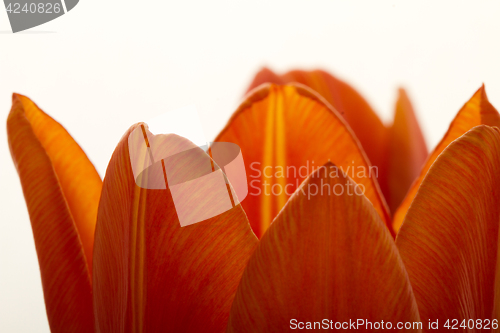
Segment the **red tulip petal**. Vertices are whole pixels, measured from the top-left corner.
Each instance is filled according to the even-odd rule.
[[[462,108],[452,122],[447,132],[441,141],[427,159],[418,177],[414,182],[400,206],[394,215],[393,221],[393,225],[396,230],[399,229],[412,202],[425,176],[432,165],[437,158],[451,142],[455,140],[474,127],[482,124],[492,126],[500,126],[500,116],[495,108],[489,102],[483,85]]]
[[[242,204],[256,234],[261,237],[272,221],[298,186],[311,172],[330,160],[341,168],[359,184],[365,187],[366,195],[382,218],[390,226],[389,217],[384,199],[378,187],[376,178],[378,171],[370,165],[355,136],[339,114],[317,94],[304,86],[296,85],[277,86],[273,85],[262,85],[249,95],[232,117],[226,127],[214,141],[235,143],[241,148],[246,167],[249,186],[249,194]]]
[[[127,132],[114,152],[106,173],[99,209],[95,243],[94,274],[94,306],[96,318],[96,328],[98,332],[220,332],[225,329],[231,304],[247,260],[257,244],[257,240],[240,205],[208,220],[184,227],[180,226],[170,189],[161,190],[145,189],[136,185],[132,171],[128,138],[135,129],[142,130],[136,125]],[[162,146],[165,152],[178,152],[195,147],[192,143],[180,137],[170,135],[155,137],[154,143]],[[181,174],[186,169],[184,164],[180,163],[174,165]],[[199,207],[203,207],[209,196],[204,196],[199,202]],[[164,174],[160,169],[159,173],[148,176],[162,178]],[[204,157],[210,161],[209,155],[199,150]]]
[[[438,319],[442,328],[447,319],[457,319],[461,323],[463,319],[489,319],[491,323],[495,298],[495,285],[497,261],[499,223],[500,218],[500,133],[498,129],[482,125],[474,128],[448,146],[438,157],[428,172],[408,212],[396,240],[397,245],[411,281],[423,323]]]
[[[396,110],[393,124],[389,131],[387,169],[387,189],[384,193],[390,209],[394,211],[397,209],[413,182],[418,176],[428,154],[426,144],[414,112],[410,101],[405,91],[400,88],[398,100],[396,104]]]
[[[25,96],[14,94],[12,108],[7,121],[9,147],[20,178],[30,217],[39,262],[47,314],[51,332],[93,332],[92,295],[89,265],[92,252],[93,236],[101,181],[95,169],[81,149],[62,126],[42,111],[30,100]]]
[[[334,322],[347,322],[359,319],[372,322],[409,322],[419,321],[418,310],[404,266],[391,235],[370,202],[361,193],[361,188],[343,174],[335,175],[333,164],[329,163],[307,179],[291,198],[259,243],[245,270],[232,307],[227,332],[283,332],[295,327],[292,319],[302,322],[322,322],[325,318]],[[370,330],[362,325],[361,330]]]

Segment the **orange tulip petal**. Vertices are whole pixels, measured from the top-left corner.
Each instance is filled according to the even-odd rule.
[[[86,254],[91,255],[93,237],[90,232],[94,225],[98,200],[95,193],[100,187],[100,180],[94,168],[81,149],[61,125],[48,116],[26,97],[14,94],[12,108],[7,121],[8,140],[11,154],[19,174],[30,217],[40,268],[46,308],[51,332],[93,332],[92,296],[90,274]],[[83,212],[83,207],[90,211]]]
[[[413,182],[419,174],[428,154],[426,144],[409,98],[404,90],[400,88],[398,99],[396,105],[396,110],[393,124],[389,131],[387,169],[387,189],[384,193],[390,209],[394,211],[397,209]]]
[[[262,85],[251,93],[232,117],[226,127],[214,141],[237,143],[241,148],[246,167],[249,186],[249,194],[242,204],[256,234],[261,237],[291,195],[300,184],[311,172],[330,160],[341,168],[359,184],[365,187],[366,195],[382,218],[388,225],[391,230],[386,204],[378,186],[376,178],[378,170],[370,165],[356,138],[341,116],[318,95],[306,87],[297,84],[293,85],[280,86],[272,85]]]
[[[29,98],[15,93],[13,99],[18,101],[22,107],[24,115],[31,125],[32,130],[50,159],[54,170],[56,174],[63,194],[69,208],[83,245],[89,269],[92,267],[92,261],[93,241],[99,200],[102,187],[102,181],[95,168],[79,145],[73,139],[66,129],[45,113],[34,103]]]
[[[266,82],[278,84],[283,84],[296,82],[306,85],[318,93],[342,115],[354,132],[359,140],[371,163],[380,169],[384,167],[385,152],[388,132],[387,129],[372,108],[360,94],[348,84],[321,70],[307,71],[294,70],[280,76],[277,75],[267,68],[263,68],[256,76],[250,87],[254,88],[259,85]]]
[[[461,136],[474,127],[479,125],[500,126],[500,116],[495,108],[489,102],[483,85],[462,108],[452,122],[447,132],[441,141],[427,159],[418,177],[414,182],[400,206],[394,215],[393,222],[393,226],[398,231],[412,202],[416,195],[420,185],[433,163],[449,144]]]
[[[397,237],[396,242],[410,278],[423,322],[439,319],[440,327],[449,319],[463,320],[492,319],[495,291],[499,225],[500,215],[500,134],[498,129],[482,125],[474,128],[448,146],[436,160],[425,177],[413,202]]]
[[[322,322],[325,318],[334,322],[355,321],[359,319],[372,322],[389,321],[394,325],[398,322],[419,321],[418,308],[404,266],[391,235],[370,202],[363,196],[359,187],[342,173],[335,176],[333,164],[329,163],[309,177],[294,194],[263,237],[247,265],[234,301],[228,326],[228,332],[283,332],[295,327],[292,319],[302,322]],[[362,325],[361,330],[371,330]]]
[[[180,226],[170,189],[145,189],[136,185],[132,171],[128,141],[129,135],[139,126],[135,125],[124,136],[114,152],[106,173],[99,209],[95,241],[94,280],[94,306],[96,318],[96,328],[98,332],[220,332],[225,329],[231,304],[247,260],[257,244],[257,240],[240,205],[206,221],[184,227]],[[171,135],[164,137],[170,140],[165,149],[173,151],[183,147],[197,147],[185,139]],[[153,176],[164,177],[161,172]],[[181,172],[184,166],[179,164]],[[200,150],[206,158],[210,158]]]
[[[267,68],[263,68],[256,74],[252,82],[247,90],[247,93],[254,89],[262,84],[266,83],[283,84],[287,83],[283,78],[276,74],[274,72]]]
[[[387,129],[375,112],[363,97],[354,89],[346,83],[321,70],[309,71],[291,71],[283,76],[287,82],[298,82],[306,85],[316,91],[328,101],[344,118],[353,130],[363,147],[372,164],[378,166],[379,168],[383,166],[383,161],[387,139]]]

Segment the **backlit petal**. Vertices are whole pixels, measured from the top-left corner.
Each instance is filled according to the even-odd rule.
[[[214,141],[233,142],[240,146],[246,166],[249,189],[249,194],[242,204],[256,234],[261,237],[293,192],[310,173],[330,160],[341,168],[356,182],[365,188],[365,193],[383,220],[390,226],[387,208],[377,182],[378,169],[371,166],[357,139],[343,119],[325,100],[308,88],[297,84],[282,86],[270,84],[262,85],[251,93],[232,117],[226,127]]]
[[[292,319],[302,322],[321,322],[325,319],[335,322],[346,322],[362,319],[371,323],[385,321],[395,326],[397,322],[419,321],[418,310],[404,266],[391,235],[370,202],[362,194],[361,188],[341,173],[335,176],[334,165],[329,163],[306,180],[290,199],[263,237],[247,265],[237,292],[231,311],[228,332],[283,332],[295,327]],[[372,328],[363,325],[358,329],[372,332]]]
[[[494,290],[496,275],[500,210],[500,133],[498,129],[482,125],[474,128],[448,146],[435,161],[425,177],[413,202],[397,237],[396,242],[410,278],[423,322],[439,320],[441,328],[448,319],[467,320],[487,319],[492,320],[495,295]]]
[[[482,124],[492,126],[500,126],[500,116],[495,108],[489,102],[483,85],[462,108],[452,122],[447,132],[441,141],[428,157],[419,175],[410,188],[406,196],[397,210],[394,215],[393,221],[393,225],[396,230],[400,228],[407,212],[426,174],[436,159],[450,143],[474,127]]]
[[[400,88],[398,99],[396,105],[396,110],[393,124],[389,130],[388,151],[387,160],[388,166],[383,170],[386,170],[387,188],[384,193],[391,212],[397,209],[413,182],[418,176],[424,163],[428,153],[424,138],[421,131],[410,101],[405,91]]]
[[[135,125],[127,132],[118,145],[112,157],[105,176],[98,217],[95,242],[94,277],[94,303],[97,332],[221,332],[225,329],[233,298],[247,260],[257,244],[257,240],[240,205],[207,220],[181,228],[177,214],[178,202],[173,201],[170,189],[147,189],[137,186],[132,172],[128,137],[141,125]],[[186,139],[173,135],[155,137],[155,143],[161,146],[163,153],[180,152],[193,147],[210,162],[210,157]],[[173,166],[181,173],[190,167],[179,162]],[[208,195],[199,199],[199,206],[204,207],[205,202],[210,199]],[[147,177],[165,177],[160,167],[158,174],[152,174]],[[195,212],[200,207],[192,207]],[[151,179],[144,183],[151,184]]]
[[[326,72],[321,70],[305,71],[297,70],[291,71],[283,75],[277,75],[269,69],[263,68],[256,76],[250,87],[252,89],[261,84],[266,82],[278,84],[283,84],[297,82],[306,85],[319,94],[342,115],[352,129],[359,140],[371,163],[379,168],[381,174],[385,174],[381,168],[385,167],[384,163],[386,151],[388,130],[371,107],[361,95],[349,85]],[[382,189],[385,187],[381,184]]]
[[[52,332],[93,332],[92,296],[89,266],[92,253],[93,236],[101,181],[95,169],[81,149],[62,126],[42,111],[27,97],[14,94],[12,108],[7,121],[9,147],[20,178],[31,222],[40,268],[47,314],[50,326]]]

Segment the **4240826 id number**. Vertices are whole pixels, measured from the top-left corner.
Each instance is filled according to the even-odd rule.
[[[480,329],[484,330],[493,329],[498,329],[498,319],[489,320],[491,319],[478,319],[474,320],[474,319],[465,320],[460,321],[456,319],[448,319],[443,326],[444,328],[451,329]]]
[[[25,14],[30,13],[34,14],[35,13],[58,14],[63,10],[60,3],[25,3],[22,5],[19,3],[9,3],[6,9],[8,13],[20,14],[25,13]]]

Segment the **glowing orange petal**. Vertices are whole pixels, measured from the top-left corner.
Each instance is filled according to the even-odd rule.
[[[346,83],[321,70],[307,71],[294,70],[280,76],[277,75],[267,68],[263,68],[256,76],[250,87],[253,88],[265,82],[283,84],[297,82],[305,85],[317,92],[341,114],[355,133],[368,157],[371,163],[379,168],[381,173],[385,174],[381,168],[385,167],[384,161],[386,152],[388,130],[374,111],[366,101],[359,93]],[[382,191],[384,187],[381,182]]]
[[[435,161],[426,176],[406,216],[405,220],[397,237],[396,242],[409,275],[423,323],[439,319],[440,327],[449,319],[463,320],[492,319],[494,305],[497,258],[500,211],[500,133],[498,129],[482,125],[474,128],[448,146]]]
[[[132,172],[127,139],[137,125],[127,132],[118,145],[112,157],[105,176],[98,216],[95,242],[94,279],[94,306],[96,317],[96,328],[98,332],[204,332],[223,331],[227,323],[231,304],[247,260],[257,244],[257,239],[252,232],[243,210],[239,205],[211,219],[185,227],[180,226],[173,200],[169,190],[144,189],[136,185]],[[185,147],[196,147],[190,142],[180,137],[170,135],[164,137],[168,140],[167,150],[183,151]],[[178,168],[181,173],[185,166],[179,163]],[[164,177],[161,171],[158,175],[154,174],[150,177]],[[201,149],[204,157],[210,159]]]
[[[341,168],[359,184],[365,187],[366,195],[382,218],[390,226],[389,217],[384,199],[379,190],[376,178],[378,170],[369,164],[362,149],[353,133],[339,114],[317,94],[304,86],[296,85],[277,86],[272,84],[262,86],[250,94],[233,116],[226,127],[214,141],[233,142],[241,147],[249,184],[249,194],[242,204],[256,234],[261,237],[272,221],[298,186],[311,172],[330,160]]]
[[[410,187],[419,174],[424,163],[428,153],[426,145],[412,106],[405,91],[400,88],[398,99],[396,105],[396,110],[393,124],[389,131],[387,167],[387,189],[384,193],[391,211],[395,211],[405,196]]]
[[[321,321],[326,318],[335,322],[363,319],[372,322],[391,322],[394,326],[398,322],[419,321],[418,310],[405,269],[392,237],[372,205],[351,180],[341,173],[335,176],[333,164],[328,163],[304,182],[277,217],[262,239],[247,265],[231,309],[228,332],[281,332],[293,327],[292,319],[302,322]]]
[[[408,210],[426,174],[436,159],[450,143],[474,127],[482,124],[492,126],[500,126],[500,116],[495,108],[488,101],[484,87],[483,85],[462,108],[452,122],[447,132],[441,141],[427,159],[418,177],[414,182],[400,206],[394,215],[393,225],[396,230],[399,229]]]
[[[355,133],[372,164],[382,169],[387,139],[387,129],[372,108],[360,94],[348,84],[334,77],[328,73],[320,70],[310,71],[311,72],[299,71],[291,71],[283,76],[287,82],[298,82],[306,85],[316,91],[326,99],[335,109],[341,113]]]
[[[63,127],[38,108],[34,103],[25,96],[14,94],[12,108],[7,121],[9,147],[20,178],[31,221],[40,268],[47,314],[50,326],[52,332],[93,332],[92,296],[89,264],[92,255],[93,233],[101,184],[98,174],[84,153]]]

